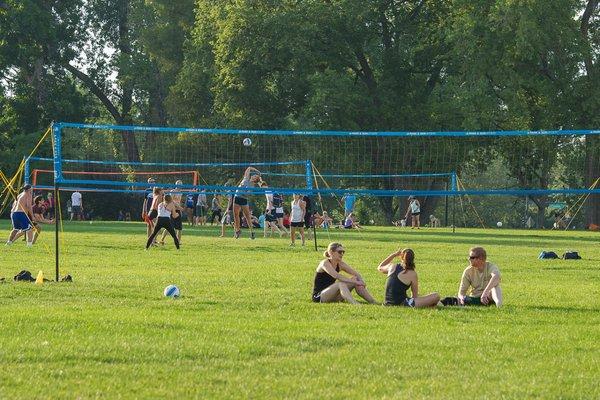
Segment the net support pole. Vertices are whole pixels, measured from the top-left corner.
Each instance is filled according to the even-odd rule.
[[[56,282],[59,282],[60,257],[59,250],[59,221],[62,215],[59,215],[61,209],[58,203],[60,201],[59,192],[59,183],[62,178],[62,169],[61,160],[62,156],[61,151],[61,128],[60,124],[55,124],[53,123],[51,127],[52,131],[51,133],[52,137],[53,151],[54,179],[54,193],[55,225],[55,274]]]
[[[312,188],[313,190],[312,168],[312,164],[311,160],[306,160],[305,164],[306,172],[306,181],[307,189],[310,189],[309,196],[313,195]],[[309,220],[312,224],[313,234],[313,238],[315,251],[318,251],[318,245],[316,227],[314,222],[313,215],[309,215]],[[310,212],[312,213],[312,209]]]
[[[456,227],[456,195],[455,193],[452,197],[452,232],[455,233]],[[455,192],[457,191],[457,177],[456,172],[453,172],[451,178],[451,190]]]
[[[59,282],[59,218],[63,218],[56,213],[61,209],[56,204],[57,199],[61,199],[58,196],[59,187],[57,182],[55,180],[54,191],[54,204],[55,204],[54,208],[55,236],[55,276],[56,282]]]
[[[445,209],[444,222],[444,226],[447,227],[448,225],[448,221],[449,203],[449,199],[447,194],[445,197],[444,195],[445,201]],[[448,184],[446,181],[445,185],[445,189],[447,192],[448,188]]]

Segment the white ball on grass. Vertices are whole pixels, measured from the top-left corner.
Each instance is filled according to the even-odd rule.
[[[246,138],[244,139],[243,140],[243,145],[247,147],[252,145],[252,140],[250,138]]]
[[[502,222],[500,221],[497,222],[497,227],[500,228],[503,226]]]
[[[180,292],[179,288],[175,285],[172,284],[172,285],[167,286],[164,290],[164,296],[167,297],[172,298],[176,298],[180,296]]]

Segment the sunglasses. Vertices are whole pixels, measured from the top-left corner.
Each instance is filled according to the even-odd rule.
[[[337,250],[336,252],[339,254],[343,255],[345,252],[345,250]]]
[[[469,256],[470,261],[471,260],[480,258],[478,257],[480,256]]]

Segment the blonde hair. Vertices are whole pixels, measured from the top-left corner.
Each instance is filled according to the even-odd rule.
[[[343,247],[344,246],[340,243],[336,242],[333,242],[329,244],[327,249],[323,254],[323,255],[325,258],[329,258],[331,257],[331,253],[335,251],[339,248]]]

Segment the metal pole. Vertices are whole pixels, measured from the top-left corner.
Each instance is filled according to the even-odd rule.
[[[444,226],[448,227],[448,223],[449,205],[449,199],[447,194],[445,197],[445,211]],[[448,182],[446,182],[445,185],[445,189],[447,192],[448,188]]]
[[[312,223],[313,226],[314,244],[315,251],[318,251],[317,237],[316,228],[314,221],[314,217]]]
[[[455,194],[452,198],[452,232],[455,233],[456,223],[456,196]]]
[[[58,184],[55,180],[54,191],[54,207],[55,213],[54,217],[55,223],[55,279],[57,283],[59,280],[59,219],[63,217],[58,214],[61,209],[57,204],[59,188]]]

